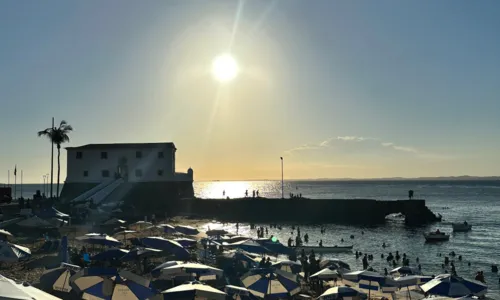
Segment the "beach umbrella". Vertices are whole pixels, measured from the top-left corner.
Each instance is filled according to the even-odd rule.
[[[77,273],[81,268],[78,266],[65,263],[61,263],[61,266],[57,268],[46,270],[44,272],[40,278],[40,286],[43,290],[48,291],[59,291],[69,293],[72,289],[70,282],[70,277]]]
[[[240,236],[233,236],[229,237],[222,237],[222,240],[223,242],[232,243],[243,241],[245,241],[251,239],[250,237]]]
[[[271,299],[277,299],[290,297],[300,292],[301,289],[299,284],[296,279],[296,275],[279,270],[271,269],[253,269],[243,276],[241,280],[244,286],[254,295],[260,298]]]
[[[82,242],[93,245],[99,245],[115,247],[122,245],[122,243],[116,239],[112,237],[105,234],[95,234],[91,233],[93,234],[88,234],[83,237],[76,238]]]
[[[339,272],[337,269],[329,267],[330,268],[325,268],[314,274],[309,277],[313,278],[317,278],[323,280],[330,280],[335,279],[341,277]]]
[[[324,300],[339,299],[350,298],[365,299],[367,298],[366,294],[360,292],[352,288],[344,286],[339,286],[341,287],[334,287],[327,290],[316,299],[320,300]]]
[[[360,288],[367,289],[370,291],[368,297],[370,297],[371,290],[379,290],[379,288],[386,287],[386,292],[392,289],[397,291],[396,284],[392,278],[382,275],[378,273],[364,270],[365,271],[359,271],[351,272],[343,274],[343,279],[349,281],[357,283]]]
[[[31,250],[28,248],[14,244],[4,241],[0,241],[0,262],[17,262],[25,260],[31,257]]]
[[[487,286],[480,282],[466,279],[456,276],[449,274],[442,274],[444,275],[439,275],[432,280],[419,287],[423,290],[423,291],[430,294],[451,297],[460,297],[472,294],[472,295],[481,296],[485,295],[487,291]]]
[[[279,242],[274,242],[270,240],[263,240],[259,241],[257,240],[258,243],[270,251],[270,253],[275,253],[291,255],[291,254],[295,254],[295,250],[282,244]]]
[[[389,272],[392,275],[396,275],[394,274],[401,275],[416,275],[421,273],[418,270],[418,269],[407,266],[403,266],[394,269]]]
[[[139,221],[134,223],[130,225],[129,224],[129,228],[133,230],[140,231],[148,227],[151,227],[153,224],[150,222],[143,221]]]
[[[402,287],[404,287],[415,286],[423,284],[433,279],[434,278],[430,276],[414,275],[407,275],[409,276],[404,276],[396,278],[393,280],[395,281],[397,286]]]
[[[128,253],[121,257],[120,261],[133,261],[138,259],[142,259],[148,257],[158,256],[162,254],[162,250],[152,248],[148,248],[136,247],[128,252]]]
[[[288,260],[284,260],[286,261],[280,261],[272,264],[272,268],[281,270],[287,272],[297,274],[301,272],[302,267],[301,263]]]
[[[70,215],[63,213],[59,211],[53,207],[49,207],[51,208],[44,209],[37,212],[37,216],[44,219],[56,218],[61,219],[69,219],[70,217]]]
[[[98,261],[111,261],[120,259],[126,255],[129,251],[124,249],[116,248],[111,248],[97,254],[91,257],[91,260]]]
[[[158,226],[163,228],[164,233],[171,234],[178,232],[176,231],[174,226],[167,224],[159,224]]]
[[[232,285],[226,285],[224,289],[227,295],[226,299],[241,300],[257,300],[257,299],[254,295],[249,292],[249,290],[243,287],[236,286]]]
[[[180,264],[174,265],[167,267],[160,270],[160,278],[165,279],[169,279],[173,278],[177,276],[182,276],[192,274],[196,274],[199,278],[200,281],[216,279],[217,277],[221,278],[223,275],[223,270],[209,266],[201,264],[195,263],[184,263]]]
[[[32,299],[41,300],[60,300],[60,298],[55,297],[26,283],[18,283],[1,275],[0,276],[0,299],[15,300],[34,300]]]
[[[186,235],[196,235],[199,233],[198,229],[195,228],[191,226],[183,225],[177,225],[176,227],[175,225],[175,230],[178,232],[182,233]]]
[[[109,268],[87,268],[78,272],[70,278],[73,288],[78,292],[83,294],[81,299],[95,299],[95,297],[102,299],[147,299],[154,296],[154,292],[149,288],[150,281],[128,271],[118,271],[117,269]]]
[[[182,246],[185,247],[191,247],[196,245],[197,243],[197,241],[193,239],[185,238],[177,238],[173,240],[177,242]]]
[[[170,261],[163,263],[156,267],[151,271],[152,276],[156,278],[157,278],[161,275],[161,271],[164,267],[165,268],[181,264],[184,263],[181,261]]]
[[[116,218],[112,218],[102,224],[105,225],[112,225],[125,224],[126,222],[126,221]]]
[[[189,260],[190,256],[189,252],[185,249],[178,242],[160,237],[148,237],[141,239],[141,243],[146,246],[149,247],[162,250],[167,251],[175,255],[177,259],[184,260]]]
[[[209,236],[222,236],[227,234],[229,233],[225,230],[221,229],[213,229],[215,230],[210,230],[206,231],[206,235]]]
[[[138,236],[137,232],[132,230],[124,230],[117,232],[112,235],[117,239],[123,239],[125,242],[125,240],[133,238],[137,238]]]
[[[255,241],[251,240],[245,240],[247,241],[242,241],[230,244],[227,244],[228,247],[240,249],[249,252],[259,254],[264,254],[271,253],[271,251],[266,248]]]
[[[327,259],[329,260],[324,260],[320,261],[319,265],[321,269],[332,266],[336,266],[338,270],[338,268],[340,268],[349,270],[351,269],[349,265],[345,262],[338,259]]]
[[[5,230],[1,229],[0,230],[0,241],[4,240],[5,241],[6,241],[14,236],[9,232]]]
[[[227,294],[223,292],[212,287],[199,282],[193,281],[195,282],[189,282],[170,289],[166,290],[162,292],[164,299],[174,299],[178,300],[185,299],[200,299],[221,300],[225,300],[226,295]]]
[[[46,220],[42,219],[37,216],[33,216],[33,217],[26,219],[23,220],[17,223],[18,226],[29,228],[52,228],[54,227],[51,223]]]

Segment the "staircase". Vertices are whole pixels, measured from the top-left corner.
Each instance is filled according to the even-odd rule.
[[[101,183],[89,190],[78,196],[69,202],[75,202],[89,199],[92,196],[101,190],[115,181],[115,179],[111,179]]]
[[[93,201],[94,204],[99,205],[104,200],[116,189],[125,181],[121,178],[114,181],[90,197]]]

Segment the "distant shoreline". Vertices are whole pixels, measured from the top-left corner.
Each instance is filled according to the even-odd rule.
[[[418,181],[427,182],[431,181],[440,182],[445,182],[456,181],[454,182],[478,181],[489,182],[500,181],[500,176],[448,176],[450,177],[443,176],[441,177],[417,177],[413,178],[409,177],[398,177],[376,178],[319,178],[289,179],[285,179],[286,182],[361,182],[376,182],[403,181],[414,182]],[[281,179],[221,179],[219,180],[202,180],[194,181],[195,183],[212,182],[242,182],[249,181],[253,182],[272,181],[281,181]],[[43,183],[23,183],[23,185],[43,185]],[[0,183],[0,186],[7,186],[7,183]],[[12,182],[10,185],[15,186]],[[20,183],[16,184],[20,186]]]

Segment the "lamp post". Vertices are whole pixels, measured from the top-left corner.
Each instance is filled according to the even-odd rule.
[[[282,199],[284,199],[284,184],[283,169],[283,157],[280,157],[281,161],[281,179],[282,183],[281,181],[282,185]]]
[[[43,190],[42,188],[43,192],[41,193],[45,194],[45,190],[46,186],[45,184],[46,182],[45,183],[46,177],[45,173],[43,176]]]

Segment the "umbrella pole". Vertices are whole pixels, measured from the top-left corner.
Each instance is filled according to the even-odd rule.
[[[409,288],[409,286],[407,286],[408,295],[410,300],[411,300],[411,294]]]
[[[371,281],[369,281],[369,291],[368,300],[372,299],[371,298],[371,287],[370,289],[371,285]]]

